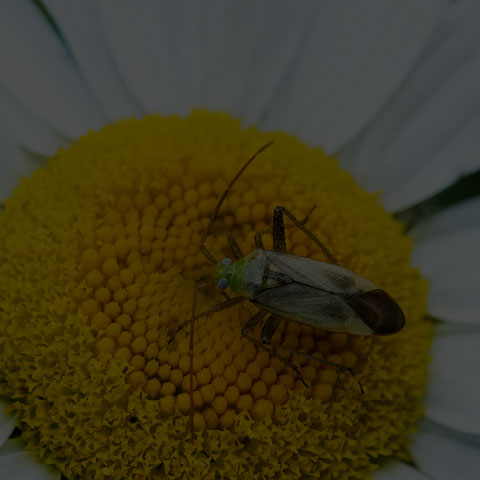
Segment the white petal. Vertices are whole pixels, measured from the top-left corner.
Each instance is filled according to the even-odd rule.
[[[454,479],[469,480],[478,480],[480,477],[480,449],[468,444],[459,441],[453,438],[449,438],[435,431],[423,427],[421,432],[417,434],[413,437],[413,443],[411,447],[411,452],[419,469],[435,480],[450,480]]]
[[[429,480],[429,477],[424,475],[414,468],[408,465],[398,461],[391,461],[386,464],[381,466],[379,470],[372,475],[372,480]]]
[[[0,87],[0,122],[18,144],[35,153],[46,156],[52,156],[61,146],[66,147],[69,143],[68,138],[62,135],[46,124],[47,123],[30,111],[18,101]]]
[[[470,434],[472,433],[467,433],[444,426],[426,418],[420,420],[418,426],[420,431],[431,431],[435,433],[439,434],[445,437],[453,439],[461,443],[469,444],[475,447],[480,448],[480,435]]]
[[[143,2],[107,1],[99,2],[99,10],[104,34],[109,44],[109,48],[127,85],[139,101],[148,112],[158,112],[165,115],[170,114],[186,114],[189,110],[182,95],[181,81],[177,61],[177,47],[169,36],[170,31],[178,28],[181,33],[183,27],[168,15],[169,4],[161,3],[154,0],[148,0]]]
[[[246,123],[257,123],[268,108],[294,60],[312,14],[312,1],[302,2],[301,6],[289,2],[263,1],[252,1],[240,2],[216,0],[202,3],[203,8],[196,13],[196,18],[192,20],[188,27],[197,29],[196,38],[197,49],[192,54],[182,49],[180,65],[189,67],[188,72],[182,72],[182,79],[186,78],[197,85],[186,85],[185,92],[188,98],[192,98],[192,105],[205,107],[211,110],[230,111],[233,115],[243,117]],[[203,58],[203,68],[192,69],[194,57]],[[189,90],[194,91],[194,96],[190,95]]]
[[[431,350],[432,360],[429,373],[429,383],[424,400],[426,416],[441,425],[464,432],[480,435],[480,386],[478,379],[480,368],[480,329],[475,327],[465,327],[443,324],[437,327]]]
[[[108,45],[103,33],[97,3],[92,0],[84,0],[80,2],[65,2],[61,0],[43,0],[56,22],[71,50],[82,72],[96,99],[108,117],[112,121],[133,116],[142,117],[145,112],[128,90],[109,50]]]
[[[480,226],[478,226],[478,215],[469,221],[460,219],[465,213],[478,212],[478,206],[473,207],[468,208],[463,206],[452,208],[459,213],[457,224],[465,223],[466,227],[443,234],[420,236],[415,244],[414,251],[412,255],[412,263],[420,267],[423,275],[431,282],[428,303],[428,311],[435,317],[457,323],[480,324],[480,298],[478,294],[478,273],[480,269],[480,257],[479,253],[480,237]],[[434,220],[433,229],[438,231],[441,220]],[[452,212],[447,211],[443,216],[453,216]]]
[[[3,131],[0,125],[0,163],[1,167],[0,184],[0,201],[10,197],[14,189],[22,177],[27,176],[38,167],[20,147],[12,140],[10,136]]]
[[[75,138],[85,133],[89,130],[101,127],[105,122],[105,118],[99,109],[70,56],[32,2],[21,1],[15,2],[1,2],[0,7],[0,62],[2,69],[0,76],[0,85],[19,102],[60,133]]]
[[[0,478],[7,480],[49,480],[60,479],[61,473],[57,470],[44,464],[31,453],[24,450],[23,444],[19,438],[15,438],[7,441],[4,446],[0,449]]]
[[[235,11],[231,8],[226,10],[221,20],[221,27],[214,28],[214,35],[209,38],[211,44],[219,44],[215,57],[209,55],[209,64],[212,68],[207,73],[208,82],[207,107],[230,111],[242,117],[246,124],[260,124],[277,98],[298,55],[311,19],[316,12],[315,1],[305,1],[301,3],[270,1],[237,2]],[[222,38],[228,39],[225,43]]]
[[[203,107],[212,110],[230,111],[233,115],[243,117],[247,123],[256,123],[263,114],[293,61],[310,15],[309,3],[300,8],[296,5],[271,1],[253,2],[239,2],[212,0],[200,3],[194,0],[185,2],[144,2],[138,6],[127,2],[115,2],[115,7],[111,9],[112,3],[105,2],[101,4],[105,33],[120,69],[130,87],[145,108],[152,112],[186,114],[193,108]]]
[[[455,232],[464,235],[468,235],[468,230],[478,225],[480,217],[480,198],[474,198],[469,200],[445,209],[419,223],[410,233],[413,238],[415,243],[423,241],[433,237],[437,237],[443,235]]]
[[[427,197],[451,183],[462,174],[468,173],[480,166],[480,143],[478,135],[478,126],[480,122],[480,91],[478,87],[480,80],[480,5],[476,2],[462,2],[448,5],[444,13],[440,24],[411,75],[369,128],[352,143],[342,154],[342,164],[352,172],[364,187],[372,191],[384,190],[383,202],[388,209],[398,210]]]
[[[280,128],[299,135],[301,139],[322,146],[329,152],[336,151],[368,124],[395,90],[402,83],[427,42],[435,23],[437,2],[411,0],[399,2],[386,2],[382,0],[370,0],[361,2],[318,2],[318,13],[312,18],[306,38],[283,86],[276,97],[270,113],[262,126],[275,129]]]
[[[7,405],[7,401],[0,398],[0,447],[5,443],[10,436],[13,431],[15,427],[15,417],[11,415],[7,415],[4,411],[5,406]]]

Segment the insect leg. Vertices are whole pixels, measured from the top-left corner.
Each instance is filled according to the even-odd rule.
[[[249,334],[253,329],[265,316],[268,312],[262,309],[257,312],[244,326],[242,329],[242,335],[257,347],[262,349],[266,351],[271,356],[278,359],[295,372],[305,386],[308,387],[301,375],[297,366],[291,362],[288,358],[283,357],[275,352],[272,348],[270,348],[262,342],[256,339]],[[264,330],[262,329],[262,335]],[[269,321],[267,319],[267,324]]]
[[[214,210],[207,226],[202,236],[201,241],[199,247],[201,251],[204,255],[210,262],[214,264],[218,263],[214,256],[208,250],[205,245],[205,242],[214,221],[217,216],[221,206],[226,198],[231,189],[237,180],[244,171],[257,156],[267,148],[272,145],[273,141],[270,141],[259,149],[252,155],[238,172],[233,179],[227,186],[225,190],[219,200]]]
[[[264,247],[262,239],[262,235],[265,234],[272,234],[275,230],[272,228],[260,231],[255,234],[255,245],[256,249],[264,249]],[[301,221],[297,224],[302,225],[303,225],[308,221],[309,217],[312,212],[316,207],[317,206],[313,206],[310,210],[306,217]],[[288,225],[284,225],[284,229],[292,228],[293,227],[298,226],[294,224],[286,224]]]
[[[207,310],[195,315],[194,320],[197,320],[205,317],[212,313],[216,313],[220,311],[234,306],[248,299],[241,296],[237,296],[215,305]],[[174,339],[178,333],[190,323],[190,319],[181,323],[177,328],[175,332],[168,342],[170,344]],[[201,283],[199,288],[202,288],[204,286],[212,286],[215,284],[212,282],[202,284]],[[195,289],[197,290],[198,285]]]
[[[233,236],[229,235],[228,238],[229,245],[235,260],[238,260],[244,257],[244,255],[241,250]]]
[[[194,416],[193,389],[193,359],[194,337],[194,323],[196,316],[196,310],[198,290],[212,285],[213,282],[209,281],[203,281],[196,285],[194,292],[190,325],[189,352],[189,365],[190,387],[190,422],[191,440],[193,443],[194,437],[194,422],[193,424]]]
[[[341,370],[347,371],[351,373],[352,369],[343,365],[316,357],[306,353],[289,347],[281,344],[275,343],[268,341],[264,342],[273,348],[282,350],[317,362],[322,364],[328,366],[334,367]]]
[[[263,343],[269,343],[281,322],[282,322],[283,318],[276,315],[271,315],[267,320],[264,325],[262,329],[261,335],[261,339]]]
[[[304,226],[302,222],[299,222],[293,214],[288,210],[281,206],[276,206],[274,213],[274,219],[276,214],[282,217],[282,224],[283,222],[283,214],[287,215],[287,217],[291,220],[293,224],[299,228],[319,247],[330,262],[338,265],[338,262],[323,243],[308,229]],[[275,228],[275,221],[274,223],[274,230]]]
[[[277,206],[274,211],[273,218],[273,249],[275,252],[286,253],[286,245],[285,230],[282,211],[279,211]]]
[[[345,371],[351,374],[354,379],[358,385],[361,393],[364,394],[364,389],[361,383],[356,380],[353,373],[353,369],[337,363],[322,359],[300,351],[291,348],[284,345],[270,342],[265,342],[271,346],[275,349],[280,349],[295,355],[301,356],[310,360],[320,363],[324,365],[333,367],[337,369]]]
[[[242,335],[246,337],[255,327],[265,316],[268,312],[268,311],[261,309],[257,311],[255,315],[249,319],[247,323],[243,326],[242,331]]]
[[[196,310],[198,290],[214,284],[210,281],[203,281],[195,286],[192,308],[192,312],[190,320],[189,355],[190,397],[190,421],[191,439],[193,442],[194,436],[194,425],[193,421],[194,415],[193,390],[193,360],[194,338],[194,324],[195,320],[206,316],[212,313],[217,312],[235,305],[245,300],[245,297],[236,297],[226,300],[226,301],[216,305],[208,310],[196,315]],[[179,326],[182,328],[188,322],[185,322]]]
[[[264,247],[261,235],[261,232],[257,232],[255,235],[255,245],[256,249],[259,249],[264,250]]]

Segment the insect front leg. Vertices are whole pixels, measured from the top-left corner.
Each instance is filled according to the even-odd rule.
[[[234,306],[242,302],[247,300],[246,298],[241,296],[230,298],[225,301],[215,305],[207,310],[195,315],[194,320],[195,321],[201,318],[207,317],[209,315]],[[178,333],[189,324],[191,320],[186,320],[179,325],[178,325],[176,330],[172,337],[169,339],[168,343],[171,343],[175,338]],[[206,286],[212,286],[215,284],[213,282],[209,282],[204,285],[203,283],[196,287],[195,291]]]
[[[298,221],[294,215],[288,210],[282,206],[277,206],[274,211],[274,242],[275,240],[275,217],[281,217],[281,222],[283,226],[283,213],[291,220],[294,225],[300,229],[319,247],[330,262],[334,264],[338,265],[338,262],[325,245],[308,229],[303,225],[304,222]]]

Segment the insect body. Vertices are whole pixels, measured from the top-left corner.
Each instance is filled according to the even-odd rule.
[[[222,204],[235,182],[257,155],[270,146],[272,141],[258,150],[245,164],[229,184],[219,200],[201,239],[200,250],[211,263],[216,265],[213,275],[213,281],[203,281],[195,287],[190,325],[190,383],[191,405],[193,406],[193,371],[194,324],[195,320],[248,300],[259,308],[258,312],[243,326],[242,335],[257,346],[283,362],[300,376],[298,368],[290,359],[279,355],[276,350],[285,351],[344,370],[351,370],[346,367],[273,342],[272,337],[283,319],[334,332],[343,332],[361,335],[386,335],[395,333],[405,326],[405,318],[400,306],[384,291],[376,287],[371,281],[339,265],[327,248],[312,232],[305,227],[308,217],[300,221],[287,209],[279,206],[274,209],[272,229],[255,235],[256,249],[245,257],[233,237],[228,238],[235,262],[227,258],[219,262],[207,248],[205,242]],[[298,227],[317,245],[327,258],[328,262],[286,254],[285,228]],[[196,309],[198,289],[216,285],[223,290],[228,287],[239,296],[231,298],[226,294],[227,300],[198,315]],[[273,235],[273,250],[266,250],[263,245],[262,236],[265,232]],[[260,341],[249,334],[265,317]],[[191,411],[191,431],[193,440],[193,407]],[[292,223],[284,226],[284,214]],[[186,322],[178,327],[183,328]]]
[[[222,288],[229,286],[230,290],[246,297],[249,301],[271,313],[299,323],[334,332],[345,332],[360,335],[382,335],[395,333],[403,327],[405,319],[402,311],[396,302],[384,291],[378,288],[368,280],[343,267],[309,258],[291,255],[259,248],[247,256],[234,263],[226,259],[217,266],[213,276],[215,282]]]

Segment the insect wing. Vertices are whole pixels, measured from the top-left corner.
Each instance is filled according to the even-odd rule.
[[[265,251],[267,261],[269,262],[271,270],[276,269],[285,274],[294,282],[300,284],[308,286],[343,297],[348,297],[365,291],[369,291],[376,288],[374,284],[368,280],[343,267],[309,258],[270,251]]]
[[[315,287],[296,283],[290,283],[279,287],[264,289],[257,293],[253,302],[260,307],[280,316],[303,324],[330,331],[355,333],[368,335],[373,332],[359,320],[355,313],[343,299]]]
[[[397,332],[403,328],[405,324],[405,316],[401,308],[395,300],[386,292],[380,289],[374,289],[351,297],[346,300],[348,304],[369,328],[377,335],[389,335]]]

